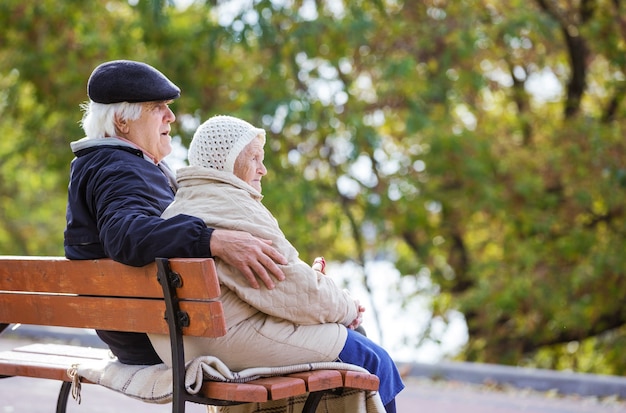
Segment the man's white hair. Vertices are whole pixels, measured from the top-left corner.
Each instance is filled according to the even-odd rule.
[[[120,120],[135,120],[139,118],[143,107],[142,103],[134,103],[124,102],[109,104],[103,104],[90,101],[80,106],[84,111],[83,117],[80,123],[84,131],[87,138],[100,138],[117,136],[115,125],[116,114]]]

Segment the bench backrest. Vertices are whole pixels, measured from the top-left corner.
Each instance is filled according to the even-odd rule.
[[[166,310],[163,290],[157,278],[157,265],[153,263],[144,267],[132,267],[108,259],[90,260],[70,260],[60,257],[40,257],[0,256],[0,323],[15,323],[168,334],[168,324],[164,317]],[[222,305],[219,299],[220,289],[213,259],[207,258],[169,259],[170,268],[181,278],[180,287],[175,290],[180,309],[188,314],[189,325],[181,330],[184,335],[215,337],[223,336],[227,331]]]

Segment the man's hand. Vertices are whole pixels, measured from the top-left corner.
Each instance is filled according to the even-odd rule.
[[[269,274],[271,273],[277,280],[283,281],[285,277],[282,271],[277,264],[287,265],[286,259],[275,248],[271,247],[271,241],[264,239],[254,237],[246,232],[230,230],[215,229],[212,234],[210,244],[211,251],[214,256],[218,257],[237,269],[244,275],[253,288],[260,288],[257,277],[266,285],[268,289],[272,289],[276,286]]]

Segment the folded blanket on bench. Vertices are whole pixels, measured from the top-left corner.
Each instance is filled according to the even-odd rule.
[[[92,362],[74,366],[67,374],[73,379],[72,395],[80,402],[80,383],[78,379],[82,377],[93,383],[101,385],[115,391],[145,402],[162,404],[172,402],[172,370],[164,364],[149,366],[127,365],[113,359],[109,361]],[[341,369],[365,372],[367,371],[355,365],[336,362],[312,363],[280,367],[259,367],[233,372],[218,358],[210,356],[201,356],[187,363],[185,385],[189,394],[198,394],[204,380],[231,382],[245,382],[262,377],[276,376],[299,372],[326,369]],[[328,395],[319,407],[329,403],[341,408],[333,409],[331,405],[328,411],[371,412],[385,412],[377,392],[346,391],[341,395]],[[274,405],[272,412],[288,411],[298,404],[304,404],[305,396],[263,403],[263,409],[267,408],[269,403]],[[243,405],[216,408],[212,411],[243,413],[257,411],[254,402]]]

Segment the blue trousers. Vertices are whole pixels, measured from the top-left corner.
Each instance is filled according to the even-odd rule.
[[[376,374],[380,379],[379,394],[387,412],[392,413],[396,412],[395,405],[395,396],[405,387],[395,364],[389,355],[385,350],[363,335],[352,330],[348,329],[348,336],[345,345],[339,355],[339,361],[363,367],[371,373]]]

